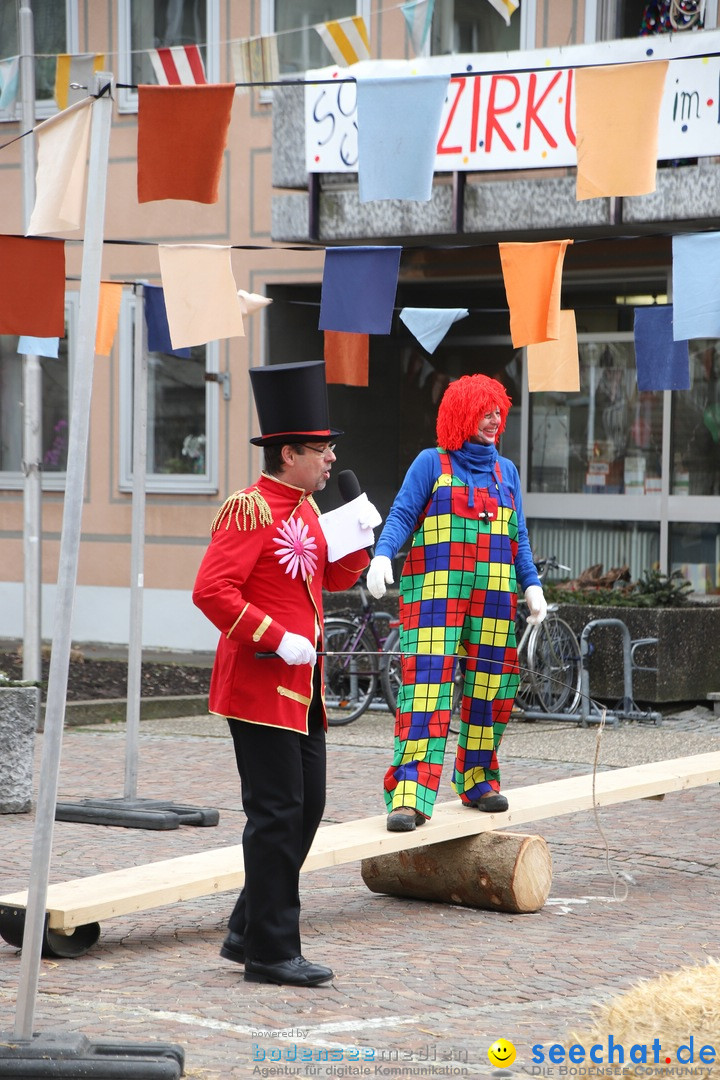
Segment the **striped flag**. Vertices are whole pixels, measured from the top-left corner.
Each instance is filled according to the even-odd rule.
[[[231,52],[235,82],[239,84],[250,83],[265,84],[279,81],[279,65],[276,35],[270,35],[234,41],[231,44]],[[237,93],[248,93],[250,86],[237,86]]]
[[[363,16],[355,16],[345,19],[332,21],[318,25],[315,28],[338,66],[348,66],[362,60],[370,59],[370,41]]]
[[[434,0],[409,0],[401,5],[401,10],[405,20],[408,37],[416,56],[420,56],[423,52],[432,24],[434,9]]]
[[[191,85],[207,83],[202,56],[197,45],[186,45],[147,50],[159,85]]]
[[[489,0],[489,2],[496,11],[505,19],[506,25],[510,25],[512,15],[519,7],[519,0]]]
[[[57,58],[54,97],[59,109],[64,110],[69,106],[87,97],[92,88],[92,77],[95,72],[105,69],[105,58],[103,54],[60,54]],[[70,83],[77,83],[82,89],[70,89]]]
[[[0,61],[0,109],[6,109],[12,106],[16,100],[18,91],[18,82],[19,60],[19,56],[14,56]]]

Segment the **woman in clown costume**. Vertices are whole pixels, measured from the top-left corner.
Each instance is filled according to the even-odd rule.
[[[511,403],[501,382],[478,374],[460,378],[449,386],[440,403],[437,420],[437,448],[423,450],[410,466],[383,528],[368,574],[368,589],[378,599],[393,580],[392,561],[412,534],[412,544],[400,581],[402,676],[396,715],[394,759],[384,779],[389,831],[410,831],[430,817],[437,794],[451,715],[454,665],[458,657],[466,658],[460,728],[452,785],[465,806],[498,813],[508,809],[508,799],[501,794],[497,752],[519,684],[514,618],[519,584],[528,602],[531,624],[543,621],[547,608],[529,544],[522,506],[520,480],[515,464],[498,454],[496,443],[505,426]]]

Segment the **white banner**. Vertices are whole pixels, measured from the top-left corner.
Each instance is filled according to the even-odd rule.
[[[366,61],[347,68],[333,67],[306,73],[306,79],[339,80],[337,85],[308,83],[305,90],[306,162],[308,172],[353,172],[357,170],[356,83],[341,81],[349,76],[404,76],[445,73],[452,74],[438,141],[435,172],[535,169],[576,165],[574,86],[574,67],[670,59],[660,117],[658,160],[667,160],[720,155],[720,54],[720,31],[701,31],[526,52],[444,56],[402,61]],[[462,71],[484,73],[460,75]]]

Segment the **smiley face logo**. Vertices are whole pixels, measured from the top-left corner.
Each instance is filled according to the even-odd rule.
[[[488,1056],[490,1063],[501,1068],[511,1066],[515,1060],[516,1056],[516,1050],[513,1044],[506,1039],[500,1038],[491,1045],[488,1050]]]

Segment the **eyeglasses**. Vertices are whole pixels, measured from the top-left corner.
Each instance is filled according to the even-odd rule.
[[[330,444],[322,448],[322,449],[304,444],[298,444],[306,449],[310,450],[321,455],[324,455],[329,452],[334,453],[336,444]]]

